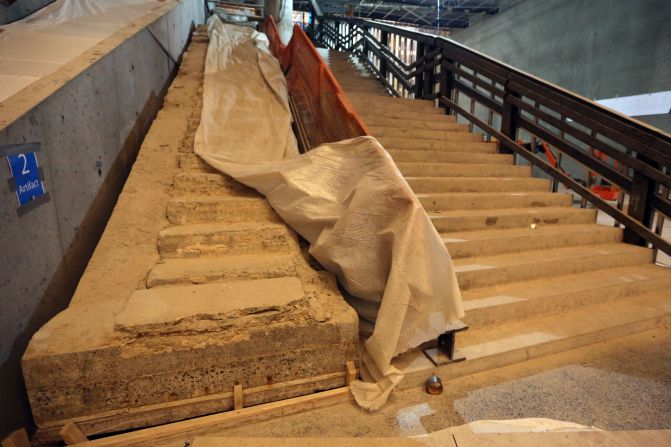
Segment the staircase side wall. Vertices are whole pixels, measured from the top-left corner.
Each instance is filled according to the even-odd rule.
[[[18,216],[16,195],[6,186],[9,172],[4,159],[0,168],[0,249],[3,265],[0,274],[2,297],[0,304],[0,393],[3,397],[0,407],[0,438],[19,426],[30,426],[31,417],[20,368],[20,360],[29,340],[37,329],[67,305],[94,249],[125,180],[147,129],[160,106],[162,96],[176,69],[176,64],[187,44],[192,27],[204,22],[204,6],[197,0],[169,3],[99,43],[55,73],[39,81],[0,104],[0,145],[27,142],[39,142],[43,145],[38,157],[45,176],[45,186],[52,199],[22,216]]]

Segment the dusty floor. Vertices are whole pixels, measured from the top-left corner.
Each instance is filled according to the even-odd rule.
[[[220,436],[334,437],[339,436],[392,436],[421,434],[479,419],[509,419],[527,417],[544,417],[574,422],[607,430],[671,429],[671,329],[662,328],[559,354],[446,382],[446,390],[441,396],[430,396],[420,389],[395,392],[382,410],[374,413],[365,412],[351,403],[321,409],[249,425],[223,430],[213,433]]]

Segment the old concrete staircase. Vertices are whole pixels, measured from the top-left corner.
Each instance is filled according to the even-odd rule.
[[[401,357],[397,364],[407,372],[405,386],[420,386],[429,371],[438,370],[443,377],[463,375],[581,346],[648,329],[671,321],[671,304],[668,289],[671,285],[671,270],[653,264],[651,249],[622,243],[622,229],[596,224],[596,210],[574,208],[572,195],[550,192],[550,181],[532,177],[530,166],[515,166],[512,155],[498,154],[496,144],[487,142],[428,101],[390,97],[383,86],[349,53],[320,50],[343,89],[371,132],[386,148],[429,214],[453,258],[466,310],[465,321],[471,329],[457,337],[457,346],[468,360],[436,368],[423,354],[415,352]]]

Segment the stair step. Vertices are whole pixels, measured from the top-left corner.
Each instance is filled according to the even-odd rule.
[[[392,107],[401,108],[405,110],[412,111],[437,112],[442,114],[444,113],[443,109],[437,109],[432,101],[428,101],[394,97],[390,96],[386,97],[377,97],[371,98],[366,95],[348,95],[351,102],[369,107],[384,107],[382,108]]]
[[[415,193],[455,192],[517,192],[540,191],[548,191],[550,186],[549,180],[538,178],[518,178],[514,177],[510,178],[476,178],[462,177],[458,178],[442,177],[405,177],[408,183]]]
[[[389,151],[396,151],[417,152],[417,156],[426,157],[431,161],[430,157],[439,152],[474,153],[491,154],[496,154],[497,147],[495,143],[482,142],[478,141],[457,141],[443,140],[439,148],[421,147],[425,145],[413,143],[418,140],[396,139],[383,138],[377,140]]]
[[[641,295],[667,290],[671,287],[671,270],[651,264],[576,273],[571,275],[558,276],[498,286],[488,287],[465,291],[462,295],[466,316],[464,320],[472,329],[492,325],[530,318],[536,316],[571,311],[583,306],[608,303]]]
[[[475,231],[465,231],[445,233],[441,235],[449,252],[453,259],[470,257],[522,252],[569,246],[615,243],[622,241],[622,229],[618,228],[591,223],[589,224],[564,224],[538,225],[534,230],[528,226],[519,228],[501,229],[491,229]]]
[[[564,275],[586,271],[644,264],[652,261],[652,250],[646,248],[623,243],[557,248],[519,253],[477,257],[459,258],[454,260],[455,270],[461,290],[465,290],[556,275]]]
[[[231,195],[240,196],[263,197],[257,191],[242,184],[223,174],[212,174],[189,172],[185,172],[176,175],[173,181],[173,190],[176,196],[186,196],[190,194],[211,195]]]
[[[432,222],[439,232],[474,231],[484,229],[498,229],[528,227],[532,224],[536,224],[537,228],[547,225],[560,225],[584,223],[596,223],[596,209],[590,209],[562,207],[557,208],[546,207],[544,208],[504,208],[488,210],[458,210],[439,213],[429,213]]]
[[[394,128],[382,126],[367,125],[372,135],[378,137],[398,138],[417,139],[427,139],[434,140],[451,139],[455,137],[455,133],[474,135],[469,132],[467,125],[452,123],[452,127],[447,129],[438,130],[436,129],[420,129],[398,128]],[[482,141],[481,136],[478,141]]]
[[[236,280],[243,280],[292,276],[296,276],[296,266],[291,256],[283,254],[267,254],[263,256],[251,255],[232,255],[217,257],[181,258],[169,259],[160,262],[150,271],[147,281],[147,288],[169,285],[188,284],[197,284]]]
[[[466,356],[466,361],[435,367],[421,351],[413,351],[396,359],[393,364],[405,373],[404,381],[400,384],[399,389],[423,386],[428,376],[433,372],[444,380],[468,375],[580,347],[655,328],[671,322],[671,309],[666,291],[634,297],[620,302],[588,306],[569,312],[535,318],[479,330],[471,330],[458,334],[457,345],[460,352]]]
[[[283,277],[244,281],[234,281],[222,284],[184,285],[138,290],[133,293],[122,310],[115,318],[115,329],[147,337],[155,332],[164,335],[170,332],[192,334],[197,332],[218,331],[234,324],[239,327],[247,325],[261,326],[280,321],[289,321],[293,316],[291,310],[294,305],[306,296],[299,277]]]
[[[377,97],[385,97],[389,96],[388,93],[381,88],[377,89],[376,87],[375,89],[366,87],[343,87],[343,90],[345,93],[347,95],[355,93],[365,93],[365,94]]]
[[[457,193],[419,193],[417,196],[427,212],[463,210],[510,208],[553,207],[572,207],[573,195],[547,192],[485,192],[475,193],[459,192]]]
[[[159,233],[158,247],[160,255],[165,258],[207,256],[231,254],[276,253],[287,253],[297,249],[295,237],[284,224],[244,222],[231,224],[223,223],[197,224],[169,227]]]
[[[197,155],[194,153],[185,153],[180,155],[179,160],[179,165],[180,169],[187,171],[193,171],[203,173],[218,173],[220,172],[208,164]]]
[[[397,164],[402,163],[454,163],[477,164],[485,164],[512,165],[514,160],[513,155],[475,152],[469,152],[466,146],[465,152],[437,151],[426,151],[404,150],[392,149],[388,151]],[[483,143],[473,143],[477,146]]]
[[[450,118],[441,109],[428,109],[424,111],[409,111],[401,107],[394,107],[376,106],[371,104],[367,105],[350,101],[355,107],[358,113],[363,119],[365,123],[370,116],[385,119],[406,119],[416,121],[433,121],[440,122]]]
[[[459,147],[461,143],[476,142],[483,142],[482,135],[463,132],[452,132],[450,137],[439,139],[424,139],[404,138],[377,136],[376,137],[385,148],[394,149],[419,150],[428,150],[432,151],[441,150],[456,150],[461,152],[465,151]],[[495,144],[489,143],[489,152],[494,153],[496,149]]]
[[[238,197],[217,196],[213,197],[191,198],[174,198],[167,205],[167,217],[172,225],[183,225],[201,223],[230,223],[252,221],[264,221],[281,222],[281,220],[270,206],[265,198],[259,197]]]
[[[418,176],[423,175],[433,177],[531,177],[531,167],[519,165],[485,164],[463,163],[446,163],[436,162],[432,163],[414,162],[396,162],[397,166],[404,176]]]
[[[456,123],[456,118],[451,115],[436,115],[435,119],[431,120],[409,120],[397,118],[389,118],[370,116],[365,117],[366,126],[370,127],[403,128],[417,130],[444,130],[463,129],[463,125],[459,123]]]

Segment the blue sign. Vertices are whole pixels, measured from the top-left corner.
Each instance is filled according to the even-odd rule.
[[[45,190],[41,180],[38,165],[37,157],[35,152],[28,152],[10,155],[7,155],[11,174],[14,180],[19,205],[22,206],[45,194]]]

